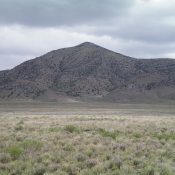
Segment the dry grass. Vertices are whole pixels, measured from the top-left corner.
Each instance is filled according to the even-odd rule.
[[[175,119],[172,117],[135,117],[112,115],[102,115],[98,114],[90,115],[65,115],[53,116],[47,115],[43,116],[39,115],[36,116],[18,115],[7,113],[0,116],[0,175],[86,175],[171,175],[175,174]]]

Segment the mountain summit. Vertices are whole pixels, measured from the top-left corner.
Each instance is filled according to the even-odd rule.
[[[136,59],[111,51],[89,42],[85,42],[77,46],[52,51],[42,56],[25,62],[10,70],[0,71],[0,99],[39,99],[58,100],[62,97],[79,98],[101,99],[101,100],[126,102],[131,101],[170,100],[175,100],[175,60],[171,59]]]

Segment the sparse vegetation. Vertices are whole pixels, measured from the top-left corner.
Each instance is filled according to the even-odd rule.
[[[9,175],[13,174],[26,175],[126,175],[174,175],[175,171],[174,167],[175,161],[175,138],[175,134],[174,130],[175,122],[174,118],[168,117],[150,117],[149,119],[146,117],[120,117],[115,115],[105,116],[96,115],[62,116],[48,117],[50,116],[36,116],[28,117],[2,116],[1,114],[0,130],[3,132],[0,132],[0,175]]]

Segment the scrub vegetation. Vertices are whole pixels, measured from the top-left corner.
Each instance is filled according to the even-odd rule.
[[[1,116],[0,129],[0,175],[75,175],[159,175],[175,175],[175,121],[173,117],[124,117],[113,115],[107,116],[91,115],[48,116],[19,116],[7,115],[5,116]]]

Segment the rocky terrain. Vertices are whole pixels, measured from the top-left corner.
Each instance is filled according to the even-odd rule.
[[[87,99],[111,101],[128,102],[128,101],[132,102],[171,100],[175,100],[175,60],[171,59],[135,59],[103,48],[92,43],[87,42],[76,46],[52,51],[42,56],[25,62],[10,70],[0,71],[0,99],[4,100],[13,99],[28,99],[51,100],[56,100],[58,101],[64,98],[77,99]]]

